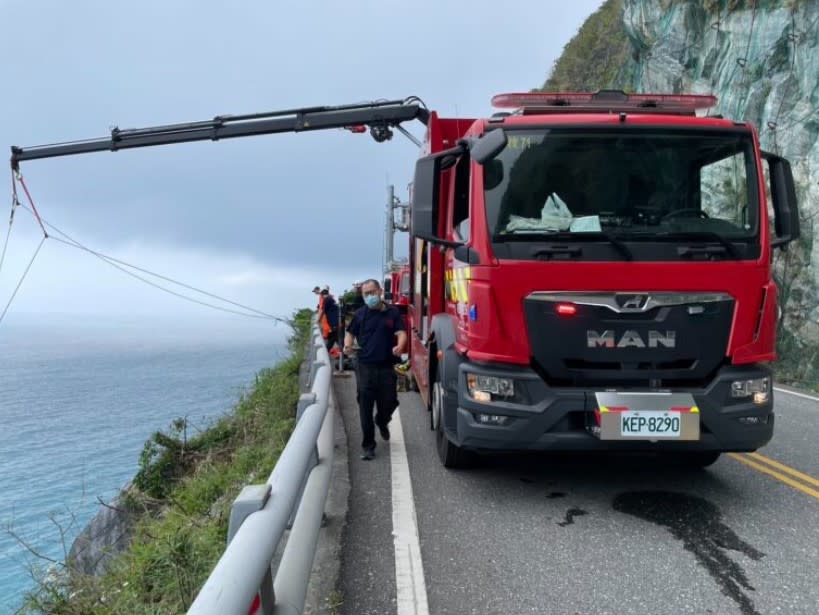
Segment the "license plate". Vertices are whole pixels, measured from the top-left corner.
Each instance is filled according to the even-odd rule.
[[[656,438],[679,438],[681,434],[681,423],[680,412],[670,411],[623,411],[620,415],[621,437]]]

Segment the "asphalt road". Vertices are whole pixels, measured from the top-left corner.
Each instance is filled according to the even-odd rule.
[[[650,459],[541,455],[490,457],[471,470],[446,471],[438,461],[427,415],[417,394],[401,394],[401,417],[414,497],[429,610],[433,614],[498,614],[535,613],[576,615],[681,614],[819,614],[819,451],[819,401],[775,393],[777,420],[774,440],[757,455],[725,455],[707,470],[688,472],[658,466]],[[397,614],[395,553],[393,548],[389,444],[380,442],[375,461],[359,461],[360,430],[351,379],[336,380],[336,391],[348,437],[351,492],[343,542],[338,614]]]

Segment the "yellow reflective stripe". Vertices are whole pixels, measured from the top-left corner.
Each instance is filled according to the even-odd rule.
[[[471,269],[468,267],[456,267],[445,271],[445,276],[450,297],[454,302],[468,302],[468,286],[466,281],[471,278]]]
[[[605,413],[609,412],[609,409],[606,407],[601,405],[599,408],[599,409],[601,413]]]
[[[699,413],[699,408],[696,406],[692,406],[690,410],[691,413]]]
[[[464,302],[468,301],[468,293],[467,284],[466,280],[462,279],[458,281],[458,290],[459,300]]]

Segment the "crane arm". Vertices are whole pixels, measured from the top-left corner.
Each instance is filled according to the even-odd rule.
[[[430,114],[421,101],[414,96],[406,99],[335,106],[308,107],[253,114],[217,116],[210,120],[133,129],[112,128],[110,136],[86,140],[27,147],[11,146],[11,164],[13,169],[17,169],[21,161],[105,151],[207,140],[214,140],[288,132],[298,132],[338,128],[348,128],[362,133],[367,125],[375,141],[382,142],[392,138],[392,128],[398,128],[402,122],[417,119],[426,125]]]

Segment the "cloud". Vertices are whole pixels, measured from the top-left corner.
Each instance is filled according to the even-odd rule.
[[[4,23],[11,24],[0,41],[10,95],[0,98],[0,143],[26,145],[104,136],[112,125],[127,128],[207,119],[216,115],[419,95],[440,113],[465,118],[488,115],[491,94],[539,86],[561,49],[602,0],[578,0],[559,9],[541,0],[509,0],[500,11],[494,3],[417,0],[408,12],[404,3],[355,0],[343,3],[244,2],[240,13],[224,13],[219,2],[146,0],[139,3],[71,3],[45,0],[0,4]],[[354,278],[377,277],[382,265],[384,208],[387,183],[394,183],[398,197],[406,198],[418,149],[399,133],[389,143],[375,144],[368,136],[335,130],[177,145],[36,161],[21,166],[36,202],[49,221],[80,236],[93,247],[131,256],[138,263],[285,313],[306,301],[300,289],[326,282],[341,290]],[[192,306],[158,296],[156,290],[121,279],[90,257],[83,259],[47,244],[20,296],[21,306],[42,311],[62,304],[73,309],[191,311]],[[406,254],[406,236],[397,238],[397,254]],[[27,253],[13,244],[18,265]],[[407,126],[419,138],[423,126]],[[36,34],[37,54],[30,51]]]

